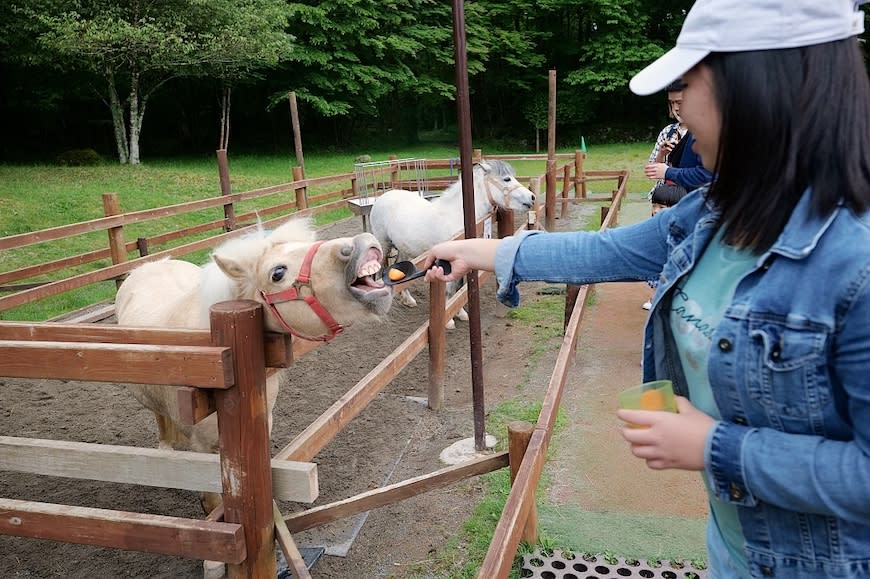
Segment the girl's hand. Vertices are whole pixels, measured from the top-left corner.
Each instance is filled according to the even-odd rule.
[[[460,251],[462,244],[456,241],[448,241],[433,246],[429,251],[424,254],[425,259],[422,265],[427,271],[425,278],[427,282],[438,281],[443,281],[448,282],[457,280],[465,276],[472,267],[464,260]],[[432,264],[438,259],[442,259],[450,262],[451,266],[451,273],[446,276],[441,267],[432,267]]]
[[[494,271],[496,253],[501,239],[483,239],[475,238],[473,239],[453,240],[437,244],[424,254],[423,267],[427,269],[427,273],[425,277],[426,281],[454,281],[463,277],[471,270]],[[429,269],[437,259],[444,259],[451,263],[451,271],[450,275],[445,275],[440,267]]]
[[[622,436],[629,444],[633,455],[646,461],[648,467],[656,470],[671,468],[696,471],[704,469],[704,452],[707,435],[716,422],[713,418],[695,408],[685,397],[676,396],[678,413],[671,412],[621,409],[617,410],[617,417],[629,424],[622,427]],[[639,424],[642,428],[630,426]]]

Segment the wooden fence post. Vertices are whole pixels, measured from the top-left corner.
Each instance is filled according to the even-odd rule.
[[[429,288],[430,297],[429,306],[428,347],[429,351],[429,370],[428,407],[433,410],[439,410],[443,407],[444,397],[446,353],[446,326],[447,320],[445,312],[446,302],[446,284],[442,282],[430,282]]]
[[[556,160],[547,160],[546,176],[545,180],[546,184],[545,211],[545,229],[548,231],[555,231],[555,208],[556,186]]]
[[[508,425],[508,437],[510,472],[510,481],[512,486],[516,477],[535,428],[533,424],[523,421],[511,421]],[[532,499],[529,509],[528,515],[525,521],[521,539],[527,543],[534,546],[538,541],[538,519],[536,503]]]
[[[243,524],[247,556],[241,564],[228,566],[229,579],[276,577],[276,560],[271,469],[271,458],[265,375],[263,313],[261,305],[253,301],[232,301],[215,304],[210,310],[211,344],[232,347],[235,386],[215,393],[215,400],[218,413],[221,472],[225,521]]]
[[[296,208],[298,212],[308,208],[308,204],[307,187],[303,186],[295,188]],[[304,168],[295,165],[292,170],[294,181],[300,181],[304,180]]]
[[[231,185],[228,166],[227,149],[218,149],[216,153],[218,165],[221,196],[231,196]],[[234,211],[234,206],[231,200],[224,205],[224,230],[228,232],[234,230],[236,225]]]
[[[499,207],[496,212],[497,236],[500,239],[513,235],[515,232],[515,216],[513,210],[506,210]]]
[[[584,166],[584,162],[587,154],[579,150],[575,151],[575,152],[575,159],[574,163],[575,167],[575,179],[574,183],[575,191],[575,197],[578,197],[585,200],[587,196],[587,191],[585,179]]]
[[[304,170],[304,160],[301,139],[301,132],[298,111],[296,95],[295,91],[291,91],[288,96],[289,104],[290,102],[291,123],[293,134],[296,161],[296,165]]]
[[[112,261],[113,264],[119,264],[127,261],[127,255],[123,230],[123,226],[118,226],[107,229]],[[122,214],[119,199],[117,193],[111,192],[102,194],[104,213],[106,217]],[[116,287],[120,287],[123,280],[119,278],[115,278]]]
[[[560,218],[567,218],[570,205],[568,201],[568,192],[571,168],[569,164],[566,164],[563,169],[563,175],[561,193],[561,203]]]
[[[528,230],[540,229],[540,207],[541,209],[540,196],[541,181],[540,177],[534,177],[530,180],[529,187],[530,191],[534,194],[535,198],[532,209],[528,212]]]

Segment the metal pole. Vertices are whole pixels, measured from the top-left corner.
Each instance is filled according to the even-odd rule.
[[[466,239],[476,237],[476,221],[473,185],[471,123],[465,31],[464,0],[453,0],[453,25],[455,60],[455,74],[457,94],[457,109],[460,147],[460,158],[465,232]],[[480,451],[485,449],[484,400],[483,383],[479,285],[477,271],[473,270],[467,275],[469,325],[475,449]]]

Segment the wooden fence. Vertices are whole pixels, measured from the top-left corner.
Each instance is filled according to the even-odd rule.
[[[149,484],[212,491],[223,488],[224,505],[203,521],[0,499],[0,509],[13,514],[0,521],[0,533],[224,561],[234,577],[266,576],[274,572],[274,540],[276,535],[296,578],[310,576],[290,534],[448,485],[458,480],[509,466],[517,479],[479,577],[506,577],[524,527],[528,538],[534,538],[533,496],[572,355],[584,298],[573,310],[541,415],[533,431],[517,428],[510,436],[511,450],[453,466],[330,504],[285,516],[273,508],[273,497],[311,503],[317,495],[316,469],[309,461],[428,345],[430,356],[429,405],[437,409],[443,399],[445,324],[467,300],[464,290],[445,303],[443,283],[430,284],[430,318],[338,401],[270,460],[268,432],[261,423],[241,424],[251,416],[267,416],[265,412],[239,412],[238,396],[250,396],[247,403],[265,407],[263,396],[266,368],[284,368],[319,344],[262,332],[262,309],[253,302],[228,302],[214,307],[211,331],[134,329],[86,324],[112,314],[111,303],[67,314],[67,323],[0,322],[0,376],[186,385],[192,422],[205,417],[198,389],[208,389],[221,421],[221,452],[216,458],[187,453],[6,437],[0,438],[0,469],[83,478],[125,471],[121,468],[91,468],[105,457],[130,462],[133,456],[147,456],[158,475]],[[115,194],[104,195],[105,218],[0,239],[0,249],[16,248],[102,230],[108,233],[109,248],[0,274],[0,283],[11,283],[111,256],[114,265],[50,282],[24,287],[0,299],[0,311],[100,281],[116,280],[138,264],[171,254],[175,257],[211,247],[246,230],[237,229],[152,254],[148,248],[197,233],[226,228],[228,219],[245,220],[254,215],[234,216],[233,202],[293,191],[295,199],[258,212],[263,214],[317,212],[343,205],[354,190],[351,174],[314,179],[300,179],[288,184],[150,210],[121,214]],[[614,221],[624,193],[627,171],[582,173],[584,154],[577,152],[565,166],[550,172],[562,175],[561,212],[585,198],[585,182],[607,178],[619,181],[603,228]],[[168,234],[127,243],[122,232],[125,225],[210,207],[223,207],[226,217]],[[547,186],[546,203],[530,212],[532,226],[554,215],[556,188]],[[307,187],[351,180],[350,188],[307,198]],[[514,233],[513,213],[501,213],[496,221],[500,237]],[[183,482],[166,476],[167,470],[204,473]],[[232,333],[240,326],[248,336],[266,336],[245,346]],[[547,175],[528,178],[531,188],[538,194]],[[244,450],[231,432],[246,431]],[[54,459],[68,453],[78,458],[70,464]],[[281,215],[264,222],[267,227],[289,218]],[[165,465],[181,463],[186,467],[172,470]],[[141,255],[129,261],[128,254],[136,250]],[[239,472],[245,484],[230,479]],[[481,233],[489,216],[477,223]],[[141,482],[136,480],[107,478],[116,482]],[[506,160],[530,157],[497,156]],[[189,536],[190,542],[171,539]]]

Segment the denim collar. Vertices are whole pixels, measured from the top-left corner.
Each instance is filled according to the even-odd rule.
[[[816,246],[820,238],[827,230],[836,217],[842,204],[841,200],[838,209],[827,215],[818,215],[811,207],[811,188],[807,188],[804,192],[777,240],[769,251],[794,259],[801,259],[807,257]]]

